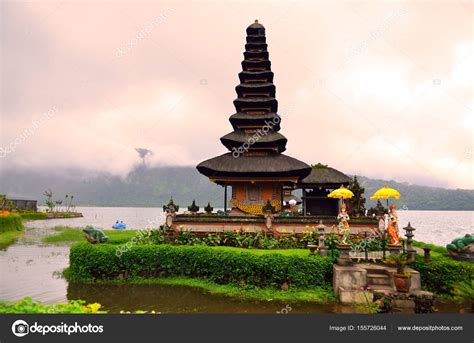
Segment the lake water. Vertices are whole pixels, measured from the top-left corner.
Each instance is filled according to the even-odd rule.
[[[99,285],[69,284],[61,276],[62,270],[68,266],[69,246],[47,245],[41,242],[41,238],[52,233],[51,227],[59,225],[77,227],[88,225],[109,228],[117,220],[122,220],[132,228],[155,227],[164,221],[161,208],[109,208],[85,207],[77,209],[83,213],[84,218],[46,220],[28,222],[25,234],[13,245],[4,250],[0,250],[0,300],[17,300],[27,296],[48,303],[62,302],[71,299],[82,299],[89,303],[98,302],[104,305],[105,309],[111,312],[117,312],[121,310],[153,310],[165,313],[275,313],[286,308],[287,304],[279,302],[242,301],[221,296],[211,295],[202,290],[186,287],[150,285]],[[400,211],[401,224],[405,226],[409,220],[416,229],[415,238],[422,241],[443,245],[453,238],[473,231],[473,212]],[[292,313],[352,313],[356,310],[352,307],[335,304],[322,305],[301,303],[290,305]],[[459,306],[451,303],[437,303],[437,308],[442,312],[459,312]]]
[[[399,211],[400,226],[401,234],[404,234],[403,228],[410,222],[415,229],[415,240],[444,246],[453,239],[468,233],[474,233],[474,211]],[[117,220],[121,220],[126,223],[128,228],[139,229],[144,229],[148,227],[156,227],[163,223],[165,218],[163,213],[162,208],[140,208],[118,207],[78,207],[76,211],[83,212],[84,218],[58,219],[30,222],[27,226],[34,227],[49,228],[60,225],[62,226],[83,227],[90,225],[106,229],[110,228]]]

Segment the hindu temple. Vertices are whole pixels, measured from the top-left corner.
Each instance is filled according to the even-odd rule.
[[[311,171],[311,167],[305,163],[289,156],[283,154],[286,148],[287,139],[279,132],[281,127],[281,118],[278,112],[278,104],[269,55],[264,26],[256,21],[246,29],[247,35],[242,70],[239,74],[240,83],[236,87],[237,98],[233,101],[236,113],[231,115],[229,119],[233,131],[221,137],[221,143],[230,151],[224,154],[202,162],[197,167],[198,171],[206,176],[212,181],[225,187],[225,206],[227,206],[227,186],[231,189],[232,214],[262,214],[262,209],[269,201],[275,212],[281,211],[284,196],[283,187],[293,187],[302,179],[309,175]]]
[[[347,175],[324,164],[309,165],[304,162],[285,154],[287,139],[281,132],[284,115],[279,114],[275,87],[264,26],[256,20],[246,30],[246,40],[242,70],[238,75],[239,83],[235,88],[237,96],[233,103],[236,112],[230,115],[229,120],[232,131],[224,135],[219,139],[228,152],[199,163],[196,169],[212,182],[223,187],[224,197],[223,211],[212,212],[212,207],[209,203],[203,214],[195,203],[188,207],[188,213],[178,214],[178,208],[172,201],[163,208],[167,213],[167,226],[176,231],[209,232],[239,230],[259,231],[263,229],[301,233],[306,229],[324,223],[328,231],[336,222],[341,202],[336,199],[329,197],[329,193],[343,186],[347,186],[351,180]],[[361,230],[376,226],[376,221],[371,218],[352,220],[351,228]],[[297,205],[302,205],[302,212],[298,209]]]

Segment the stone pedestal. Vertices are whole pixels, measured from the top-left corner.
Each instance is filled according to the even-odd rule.
[[[309,245],[307,246],[310,251],[310,256],[314,256],[315,254],[315,250],[319,247],[316,245]]]
[[[327,250],[325,244],[324,232],[324,228],[318,228],[319,233],[318,244],[318,254],[321,256],[327,256]]]
[[[351,246],[351,244],[336,244],[336,248],[338,249],[339,253],[339,257],[337,260],[337,264],[340,266],[352,266],[353,264],[352,260],[350,256]]]
[[[361,289],[367,285],[367,271],[361,268],[357,267],[357,265],[353,266],[345,266],[333,265],[333,288],[341,303],[346,304],[351,304],[356,300],[357,294],[361,292]]]
[[[410,222],[409,222],[407,227],[403,228],[406,232],[405,236],[407,237],[406,244],[406,248],[408,260],[408,263],[412,263],[415,261],[416,257],[416,251],[413,247],[413,239],[414,235],[413,233],[416,229],[412,227],[411,226]]]
[[[401,245],[395,245],[389,244],[387,247],[390,254],[393,255],[397,255],[399,254],[402,247]]]
[[[328,255],[327,249],[324,247],[320,248],[318,248],[318,253],[319,255],[324,257]]]
[[[429,248],[423,248],[424,252],[424,263],[426,264],[430,264],[432,262],[430,253],[431,251],[431,249]]]

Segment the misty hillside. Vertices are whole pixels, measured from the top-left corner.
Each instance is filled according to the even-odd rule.
[[[74,196],[76,205],[91,206],[119,206],[158,207],[169,201],[171,195],[180,206],[188,206],[194,198],[199,206],[204,206],[209,200],[214,207],[222,207],[223,199],[223,188],[210,182],[193,167],[163,167],[147,168],[141,167],[135,169],[126,176],[122,177],[106,173],[93,173],[75,170],[50,173],[31,170],[16,171],[10,170],[3,170],[0,179],[0,194],[6,194],[11,198],[23,198],[36,199],[43,203],[43,192],[47,189],[52,189],[55,199],[62,200],[66,194]],[[376,190],[386,184],[400,191],[402,198],[399,202],[399,206],[412,210],[474,210],[474,190],[447,189],[413,185],[391,181],[377,180],[360,177],[361,184],[367,189],[365,193],[368,198]],[[368,207],[373,206],[373,202],[368,199]],[[294,194],[300,194],[299,190]]]

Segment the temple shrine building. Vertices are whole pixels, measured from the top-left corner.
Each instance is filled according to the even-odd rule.
[[[303,216],[336,216],[338,212],[338,200],[326,197],[332,190],[349,184],[350,178],[341,172],[321,164],[310,166],[304,162],[284,154],[287,142],[286,137],[280,133],[282,119],[278,113],[278,104],[269,55],[264,26],[256,21],[246,29],[247,33],[242,70],[239,74],[240,83],[236,87],[237,98],[233,102],[236,112],[230,116],[229,120],[233,130],[219,139],[228,151],[222,155],[208,159],[197,165],[198,171],[217,184],[224,187],[224,209],[231,205],[230,216],[261,215],[270,206],[274,214],[288,208],[290,198],[303,206]],[[302,189],[302,199],[291,193],[296,189]]]

